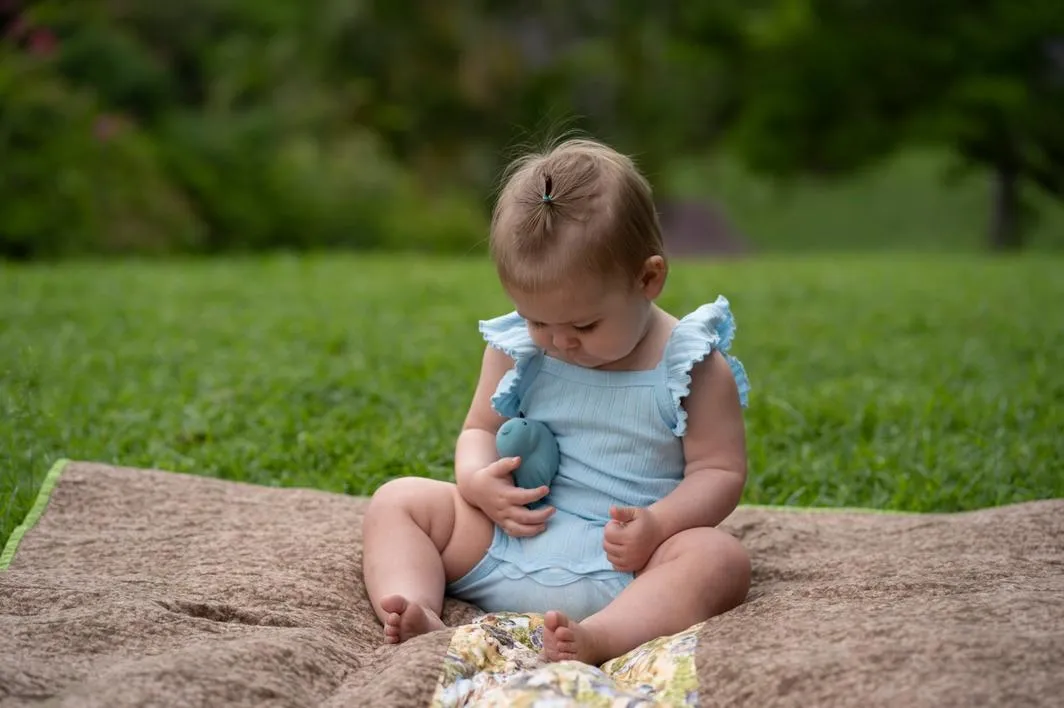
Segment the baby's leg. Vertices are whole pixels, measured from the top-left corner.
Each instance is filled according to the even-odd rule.
[[[369,596],[378,617],[384,625],[386,641],[395,643],[444,626],[440,618],[446,583],[464,576],[483,556],[492,541],[494,527],[489,518],[462,498],[454,484],[427,479],[411,477],[393,480],[382,486],[373,496],[363,522],[363,573]]]
[[[621,594],[606,607],[579,623],[573,622],[560,612],[547,612],[543,654],[550,662],[573,659],[596,665],[621,655],[652,639],[677,633],[736,606],[744,600],[749,588],[751,571],[749,557],[738,541],[727,533],[714,528],[703,527],[685,530],[668,539],[655,551],[646,567]]]

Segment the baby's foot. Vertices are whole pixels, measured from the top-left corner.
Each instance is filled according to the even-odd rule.
[[[388,613],[384,626],[386,643],[401,643],[413,637],[432,631],[445,628],[444,624],[435,612],[417,603],[411,602],[401,595],[391,595],[381,599],[381,608]]]
[[[557,611],[546,612],[543,639],[543,648],[542,655],[545,660],[552,662],[570,660],[574,660],[593,665],[598,665],[601,659],[598,645],[592,632],[579,623],[571,621],[564,613]]]

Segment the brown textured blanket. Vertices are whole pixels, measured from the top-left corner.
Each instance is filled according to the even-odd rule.
[[[50,499],[42,499],[26,531],[12,538],[0,569],[0,705],[130,706],[134,705],[371,706],[518,705],[549,696],[627,705],[874,706],[1060,705],[1064,692],[1064,500],[1044,501],[954,515],[914,515],[740,508],[724,525],[751,549],[755,571],[751,597],[739,608],[602,669],[535,666],[536,617],[497,618],[475,623],[476,609],[449,601],[444,618],[453,628],[385,647],[360,579],[360,521],[366,500],[314,491],[259,487],[171,473],[70,462],[54,476]]]

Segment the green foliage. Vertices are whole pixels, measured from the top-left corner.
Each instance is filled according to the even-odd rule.
[[[167,182],[152,142],[134,126],[101,111],[92,94],[78,91],[41,65],[9,51],[0,57],[0,151],[5,157],[0,176],[0,253],[15,257],[50,256],[89,251],[150,251],[193,246],[201,236],[201,229],[184,196]]]
[[[929,4],[915,0],[854,3],[847,0],[783,0],[755,26],[741,62],[744,91],[731,137],[739,153],[754,169],[775,174],[847,175],[889,156],[899,147],[916,141],[950,148],[966,166],[995,170],[1003,185],[1001,222],[992,224],[997,241],[1019,244],[1022,182],[1027,182],[1057,199],[1064,197],[1064,134],[1058,129],[1064,120],[1064,63],[1059,56],[1064,38],[1064,6],[1054,0],[1017,3],[1006,0],[946,0]]]
[[[485,260],[362,257],[225,259],[191,263],[68,264],[58,267],[6,267],[0,275],[0,541],[26,512],[47,469],[59,456],[150,467],[281,486],[305,486],[363,495],[403,473],[451,479],[454,441],[475,384],[482,346],[476,321],[509,307]],[[754,388],[747,416],[751,469],[745,502],[951,511],[1064,494],[1058,461],[1064,456],[1064,328],[1048,306],[1064,297],[1060,258],[879,258],[744,260],[720,265],[675,262],[662,305],[681,314],[723,292],[731,299],[739,326],[735,350],[749,370]]]
[[[164,63],[135,36],[103,18],[96,18],[70,31],[63,42],[61,51],[56,60],[55,69],[73,85],[94,90],[100,101],[110,109],[132,115],[148,123],[159,120],[174,103],[175,87]]]
[[[374,130],[349,117],[364,99],[365,84],[329,73],[327,49],[318,46],[319,35],[335,44],[344,39],[332,26],[317,25],[300,4],[284,1],[257,3],[230,1],[184,3],[176,15],[165,7],[104,1],[77,5],[61,2],[40,2],[24,14],[27,21],[54,32],[59,39],[52,54],[12,50],[0,65],[0,85],[6,98],[0,117],[0,146],[9,159],[3,177],[9,181],[0,203],[0,256],[30,257],[116,251],[138,253],[173,251],[214,252],[237,250],[348,248],[352,249],[405,248],[466,252],[476,249],[484,234],[486,213],[460,180],[425,186],[419,175],[403,168]],[[357,13],[339,16],[358,25]]]
[[[992,226],[1010,246],[1034,226],[1033,190],[1057,201],[1064,193],[1064,6],[1054,0],[848,2],[844,0],[717,0],[647,7],[646,3],[431,1],[189,0],[178,5],[102,0],[15,0],[0,11],[0,148],[10,168],[0,214],[0,257],[87,253],[343,248],[365,250],[403,245],[466,252],[483,240],[487,201],[503,164],[518,147],[535,147],[571,127],[604,139],[635,157],[656,184],[667,183],[676,163],[724,151],[771,179],[855,175],[917,142],[953,153],[960,167],[996,170],[1000,194]]]

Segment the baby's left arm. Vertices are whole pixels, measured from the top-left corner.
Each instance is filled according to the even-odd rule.
[[[706,526],[715,526],[725,519],[738,505],[746,479],[747,463],[744,422],[737,385],[729,364],[719,352],[715,353],[692,368],[690,391],[684,402],[687,418],[687,427],[683,443],[686,462],[683,481],[672,493],[649,507],[660,528],[662,540],[688,528]]]

